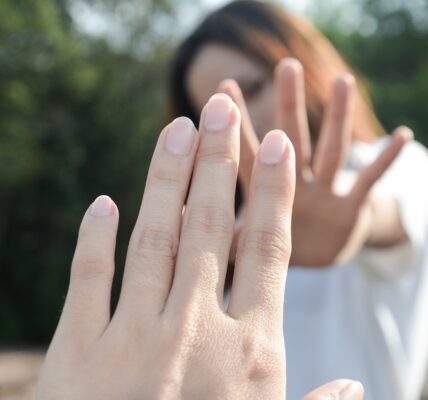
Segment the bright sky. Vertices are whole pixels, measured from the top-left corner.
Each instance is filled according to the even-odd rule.
[[[89,3],[83,0],[74,0],[70,2],[70,10],[77,28],[81,31],[91,35],[107,37],[112,43],[120,44],[122,41],[127,39],[123,37],[123,21],[117,21],[98,12],[96,7],[91,7]],[[201,0],[201,7],[195,7],[190,3],[184,3],[185,7],[180,7],[183,14],[183,18],[179,18],[181,25],[177,27],[183,32],[189,30],[204,15],[211,10],[219,7],[231,1],[229,0]],[[304,13],[308,5],[312,0],[277,0],[276,2],[296,12]],[[343,0],[341,0],[329,0],[335,2]]]
[[[278,0],[277,3],[287,6],[290,9],[299,12],[304,12],[308,5],[310,1],[311,0]],[[204,0],[203,2],[207,7],[211,8],[215,8],[227,3],[230,0]]]

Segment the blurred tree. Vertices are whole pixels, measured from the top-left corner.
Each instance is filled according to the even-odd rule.
[[[163,90],[170,44],[168,40],[159,41],[149,34],[159,20],[174,17],[166,2],[151,1],[139,2],[151,6],[158,13],[147,15],[145,29],[140,31],[139,42],[145,37],[151,45],[145,49],[143,59],[127,48],[116,52],[104,41],[82,36],[75,30],[65,1],[40,0],[36,2],[3,0],[0,4],[0,214],[0,343],[47,343],[57,322],[68,280],[69,268],[79,222],[87,206],[98,194],[107,193],[115,199],[121,211],[121,226],[119,236],[118,257],[121,261],[126,250],[125,245],[138,209],[148,164],[156,137],[164,121],[163,109],[165,102]]]
[[[98,193],[110,194],[120,207],[121,219],[118,240],[118,283],[127,242],[139,205],[149,161],[156,137],[164,122],[165,97],[164,84],[170,53],[187,22],[196,20],[195,1],[151,0],[1,0],[0,8],[0,345],[46,344],[53,333],[66,289],[76,234],[83,212]],[[406,5],[424,2],[411,0],[391,10],[386,1],[357,0],[330,14],[318,12],[315,19],[352,64],[367,77],[377,110],[387,129],[405,123],[414,128],[419,139],[428,143],[426,101],[428,93],[428,32],[423,22],[424,6],[416,13]],[[356,17],[357,21],[337,24],[341,16]]]
[[[386,129],[390,131],[399,125],[408,125],[414,130],[417,139],[428,145],[428,117],[426,104],[428,97],[428,3],[420,0],[398,0],[394,2],[383,0],[359,0],[355,2],[346,1],[329,16],[325,9],[317,14],[313,14],[317,23],[347,59],[366,79],[377,112]],[[351,30],[342,29],[345,21],[352,26]]]

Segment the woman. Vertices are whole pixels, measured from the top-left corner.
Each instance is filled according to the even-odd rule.
[[[428,355],[428,323],[424,313],[428,303],[428,233],[428,188],[420,183],[417,174],[428,167],[428,157],[425,148],[411,140],[413,134],[406,128],[398,128],[391,138],[386,136],[372,109],[361,82],[356,83],[351,69],[328,41],[309,23],[285,12],[279,7],[254,1],[235,1],[208,16],[180,47],[172,65],[170,92],[172,115],[186,115],[194,120],[207,98],[219,88],[229,94],[239,106],[242,114],[240,183],[241,189],[237,227],[237,237],[248,205],[250,171],[259,140],[268,129],[283,128],[296,148],[297,177],[292,229],[293,240],[292,265],[299,265],[289,271],[285,320],[288,363],[288,397],[294,399],[301,398],[308,389],[340,375],[363,381],[368,399],[419,399]],[[264,237],[266,242],[279,243],[278,234]]]

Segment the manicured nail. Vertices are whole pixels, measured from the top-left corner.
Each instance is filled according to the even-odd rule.
[[[205,129],[212,132],[216,132],[224,130],[227,128],[230,122],[230,115],[233,103],[231,99],[227,95],[223,94],[216,94],[211,97],[206,106],[204,116],[204,125]]]
[[[270,165],[278,164],[282,162],[285,148],[286,148],[286,136],[283,131],[277,130],[273,130],[266,135],[261,145],[260,152],[260,159],[262,163]]]
[[[102,195],[97,198],[93,203],[90,208],[90,213],[92,216],[99,217],[104,217],[110,215],[112,212],[112,207],[113,203],[109,196]]]
[[[176,155],[180,155],[184,156],[189,154],[192,148],[194,140],[195,133],[194,132],[194,126],[191,120],[185,117],[180,117],[173,121],[170,126],[166,136],[165,146],[167,150],[171,153]]]
[[[339,399],[342,400],[353,400],[360,399],[362,394],[364,393],[363,385],[359,382],[352,382],[341,390],[339,394]]]

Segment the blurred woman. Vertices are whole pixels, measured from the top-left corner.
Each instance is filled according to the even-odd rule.
[[[237,199],[238,217],[235,230],[238,238],[252,188],[249,179],[259,140],[272,128],[281,128],[288,134],[296,150],[297,178],[292,227],[293,241],[292,264],[298,266],[289,271],[286,299],[288,308],[285,317],[288,364],[287,398],[298,399],[311,388],[340,376],[361,381],[365,385],[367,400],[392,399],[419,399],[428,356],[428,320],[424,314],[428,303],[428,186],[423,184],[421,171],[428,168],[427,149],[412,140],[412,132],[403,126],[388,137],[374,113],[363,85],[327,39],[308,22],[275,6],[256,1],[235,1],[208,16],[184,42],[178,50],[172,65],[170,91],[172,116],[186,115],[195,122],[205,102],[218,90],[228,93],[238,105],[242,113],[240,181]],[[261,231],[253,241],[255,246],[281,241],[281,229],[273,236]]]

